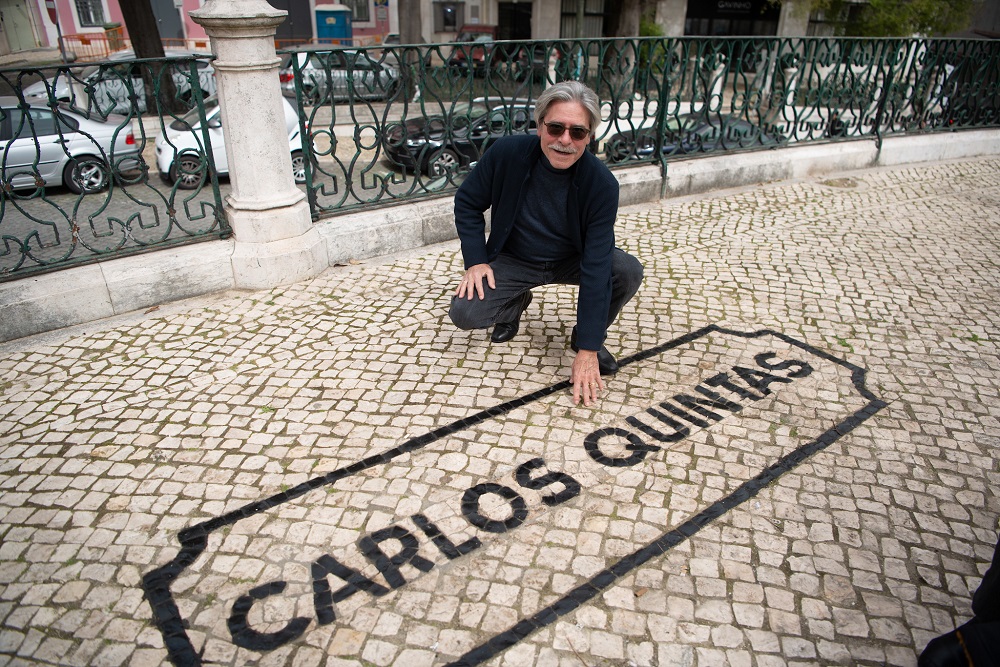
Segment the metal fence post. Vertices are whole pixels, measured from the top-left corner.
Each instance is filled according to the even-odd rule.
[[[236,286],[247,288],[265,288],[289,283],[317,275],[328,266],[326,246],[312,223],[306,196],[294,183],[286,124],[278,74],[279,63],[274,46],[275,30],[288,12],[273,9],[265,0],[208,0],[201,9],[191,12],[192,19],[204,27],[211,40],[223,126],[226,134],[226,149],[232,190],[225,200],[225,211],[236,241],[232,260]]]

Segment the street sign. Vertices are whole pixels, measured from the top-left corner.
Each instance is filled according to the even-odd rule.
[[[45,5],[50,19],[54,24],[58,24],[58,20],[55,0],[45,0]]]

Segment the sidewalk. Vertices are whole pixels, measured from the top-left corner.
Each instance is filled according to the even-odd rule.
[[[487,332],[458,332],[446,319],[448,295],[462,269],[456,242],[330,270],[315,280],[267,292],[235,292],[179,303],[0,346],[0,664],[117,665],[604,665],[912,665],[928,640],[962,622],[997,541],[1000,478],[1000,157],[770,184],[622,209],[617,242],[646,264],[645,285],[608,335],[623,364],[597,407],[574,406],[565,384],[572,357],[566,343],[575,314],[575,288],[537,289],[519,335],[508,344],[490,345]]]
[[[24,67],[32,68],[47,65],[57,65],[62,64],[62,60],[60,52],[58,48],[37,48],[28,50],[19,51],[4,55],[0,55],[0,69]]]

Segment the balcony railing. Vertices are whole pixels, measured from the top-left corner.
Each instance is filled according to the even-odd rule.
[[[205,98],[216,89],[210,61],[186,59],[112,61],[94,65],[70,65],[34,70],[0,71],[0,85],[15,93],[0,105],[0,144],[3,148],[2,185],[0,196],[0,281],[88,262],[227,236],[231,233],[225,219],[207,124]],[[188,193],[179,178],[170,184],[156,177],[155,137],[165,137],[172,125],[203,129],[198,133],[188,132],[191,144],[208,150],[184,151],[190,146],[166,143],[164,150],[185,156],[196,155],[198,188]]]
[[[647,39],[484,43],[286,53],[285,85],[313,139],[305,180],[315,218],[351,209],[450,193],[493,141],[506,133],[534,133],[533,100],[550,84],[569,79],[587,82],[602,99],[602,119],[590,147],[613,167],[654,163],[665,169],[670,161],[722,152],[778,148],[804,142],[875,140],[894,134],[944,131],[1000,125],[1000,43],[993,41],[932,40],[651,38]]]
[[[1000,126],[1000,42],[972,40],[754,39],[650,38],[348,48],[313,47],[280,52],[284,65],[278,79],[289,105],[287,118],[293,170],[316,219],[370,207],[450,195],[492,142],[509,133],[534,133],[533,101],[549,84],[568,79],[585,81],[601,96],[601,121],[590,147],[613,168],[658,164],[665,179],[670,162],[729,152],[778,149],[805,142],[882,141],[886,136]],[[16,97],[0,113],[4,158],[0,199],[0,281],[79,263],[229,235],[222,207],[226,187],[221,128],[213,118],[215,77],[210,59],[184,58],[159,61],[127,61],[0,72],[0,84]],[[70,131],[84,123],[71,114],[102,122],[105,133]],[[28,84],[43,77],[48,82],[34,98],[25,94]]]

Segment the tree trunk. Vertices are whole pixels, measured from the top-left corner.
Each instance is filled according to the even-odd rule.
[[[605,15],[604,33],[605,37],[635,38],[639,36],[641,0],[624,0],[619,3],[611,3],[612,7],[611,11]],[[618,89],[629,78],[635,76],[635,69],[638,64],[638,54],[634,47],[634,40],[622,43],[617,43],[606,51],[603,58],[606,74],[614,89]]]
[[[640,32],[640,18],[642,4],[641,0],[624,0],[619,3],[611,3],[612,8],[605,17],[604,36],[609,37],[638,37]]]
[[[421,22],[422,22],[420,0],[399,0],[398,7],[400,38],[402,44],[419,44],[423,42]]]
[[[398,11],[399,18],[400,40],[402,45],[423,43],[421,11],[420,0],[399,0]],[[421,66],[421,54],[417,49],[407,48],[401,53],[404,57],[400,64],[407,99],[415,99],[419,94],[417,87],[418,83],[421,79],[418,70]]]
[[[163,44],[158,31],[157,22],[149,0],[129,0],[119,4],[126,27],[136,58],[152,58],[161,59],[165,57]],[[169,72],[161,72],[162,64],[157,62],[151,66],[141,66],[141,73],[144,84],[147,113],[160,109],[173,113],[182,113],[190,107],[178,98],[175,83]],[[159,81],[159,89],[158,93],[155,81]],[[191,85],[200,85],[196,79]]]

